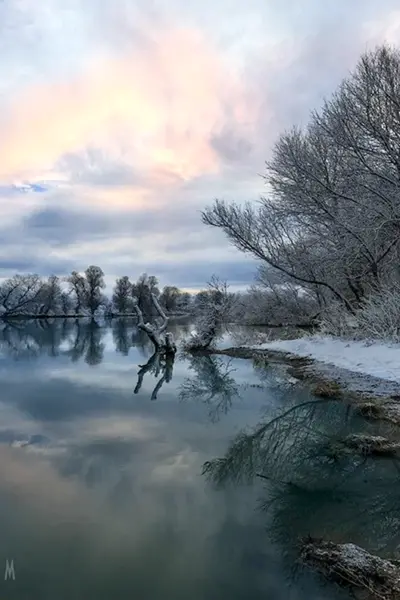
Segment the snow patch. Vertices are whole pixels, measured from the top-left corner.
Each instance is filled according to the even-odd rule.
[[[343,340],[331,337],[319,336],[290,340],[282,340],[251,346],[255,349],[275,350],[296,355],[302,357],[309,357],[317,361],[328,364],[357,373],[365,374],[380,379],[400,383],[400,345]]]

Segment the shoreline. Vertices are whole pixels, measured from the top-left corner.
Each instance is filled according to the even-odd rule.
[[[287,351],[287,347],[299,345],[303,340],[296,339],[267,343],[256,346],[242,346],[210,350],[210,354],[222,355],[256,361],[264,361],[266,365],[285,365],[287,376],[297,379],[296,385],[303,385],[309,388],[311,393],[317,397],[341,401],[353,406],[355,411],[362,417],[380,422],[389,422],[391,434],[387,437],[371,434],[368,428],[355,435],[349,435],[343,439],[341,449],[351,455],[377,460],[387,457],[397,461],[400,446],[398,425],[400,426],[400,382],[376,378],[365,372],[358,373],[331,363],[317,359],[304,350],[312,343],[317,344],[322,338],[312,340],[308,339],[302,354]],[[385,598],[397,598],[400,573],[399,562],[391,553],[381,556],[380,550],[362,547],[354,542],[351,536],[341,539],[331,539],[326,532],[322,538],[313,538],[309,535],[298,540],[299,552],[299,561],[305,566],[325,577],[327,581],[334,582],[342,588],[352,586],[356,589],[369,589],[368,598],[383,598],[380,592],[385,591]],[[341,341],[352,350],[361,344]],[[282,345],[285,349],[276,349]]]
[[[210,354],[230,356],[230,357],[265,361],[265,365],[272,364],[286,365],[286,374],[308,387],[311,393],[318,397],[337,398],[355,405],[360,414],[369,418],[386,421],[400,426],[400,382],[376,377],[367,373],[357,372],[320,360],[308,355],[306,356],[285,350],[265,347],[269,344],[262,344],[258,346],[242,346],[208,350]],[[271,346],[279,343],[272,342]],[[299,340],[290,340],[294,343]]]
[[[43,315],[10,315],[6,316],[0,315],[0,321],[6,322],[11,321],[30,321],[37,320],[50,321],[53,319],[83,319],[92,320],[125,318],[137,320],[137,313],[116,314],[104,315],[89,315],[79,314],[73,315],[69,314]],[[188,318],[188,314],[173,314],[167,316],[170,319]]]

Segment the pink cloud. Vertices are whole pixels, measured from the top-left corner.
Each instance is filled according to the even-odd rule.
[[[211,136],[225,125],[228,116],[239,129],[255,119],[244,91],[236,75],[216,52],[197,31],[186,29],[160,31],[156,41],[128,56],[101,60],[71,81],[43,83],[26,87],[21,94],[10,102],[9,109],[0,124],[2,159],[0,166],[0,179],[7,180],[29,176],[41,171],[51,169],[64,154],[83,150],[89,146],[101,147],[112,156],[143,170],[169,173],[173,178],[190,179],[202,174],[219,171],[219,157],[210,143]]]

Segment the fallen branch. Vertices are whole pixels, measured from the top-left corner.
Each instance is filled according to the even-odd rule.
[[[155,348],[155,351],[174,355],[176,352],[176,346],[173,338],[173,334],[169,332],[163,335],[167,328],[168,324],[168,319],[161,307],[155,295],[151,294],[152,301],[158,313],[162,319],[162,322],[160,326],[148,322],[144,322],[143,314],[135,297],[134,302],[134,308],[138,318],[138,328],[145,331]]]

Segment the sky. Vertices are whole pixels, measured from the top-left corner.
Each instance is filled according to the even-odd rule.
[[[240,202],[255,201],[266,192],[261,174],[278,135],[290,126],[305,124],[311,110],[316,109],[354,67],[360,54],[384,42],[396,45],[400,38],[400,8],[397,0],[218,0],[214,2],[187,0],[0,0],[0,278],[8,277],[17,272],[65,275],[74,269],[82,272],[90,263],[102,267],[110,287],[117,276],[128,275],[134,280],[143,272],[156,275],[162,285],[174,285],[191,290],[202,288],[213,273],[228,280],[235,290],[252,283],[257,264],[230,246],[222,232],[201,224],[201,210],[216,198]]]

